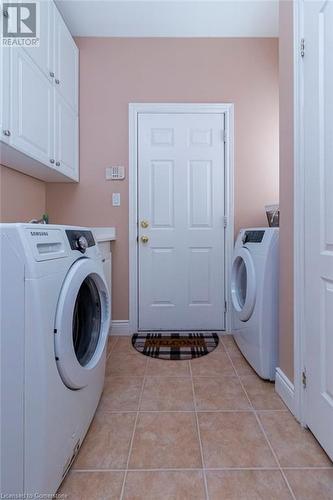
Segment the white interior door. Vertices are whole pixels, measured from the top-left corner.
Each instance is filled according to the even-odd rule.
[[[138,206],[139,228],[138,248],[139,280],[139,330],[221,330],[225,328],[224,296],[224,215],[225,211],[224,190],[224,114],[188,113],[140,113],[138,120]]]
[[[333,460],[333,435],[332,431],[333,413],[333,91],[333,1],[321,1],[309,2],[305,1],[304,6],[304,13],[306,49],[304,60],[304,98],[305,162],[304,166],[305,176],[305,292],[305,309],[306,313],[305,324],[305,363],[307,378],[306,401],[306,423]]]

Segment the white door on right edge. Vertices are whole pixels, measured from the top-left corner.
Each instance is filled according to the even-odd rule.
[[[333,239],[333,1],[318,1],[304,1],[305,54],[304,61],[304,124],[305,142],[304,160],[305,182],[305,299],[305,365],[307,377],[306,400],[306,423],[328,454],[333,460]]]

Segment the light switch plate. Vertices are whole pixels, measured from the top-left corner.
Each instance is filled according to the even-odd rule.
[[[120,193],[112,193],[112,205],[115,207],[119,207],[121,202],[120,197]]]

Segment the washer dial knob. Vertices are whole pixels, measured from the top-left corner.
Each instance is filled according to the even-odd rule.
[[[77,247],[80,251],[84,253],[88,247],[88,242],[85,236],[80,236],[77,240]]]

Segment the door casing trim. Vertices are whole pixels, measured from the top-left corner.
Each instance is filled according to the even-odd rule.
[[[294,186],[293,194],[294,198],[293,209],[294,239],[293,262],[294,270],[293,274],[294,288],[293,292],[294,310],[294,393],[295,400],[294,405],[294,416],[304,427],[306,423],[306,392],[303,387],[302,380],[302,374],[305,362],[305,307],[305,182],[304,159],[304,148],[303,109],[304,101],[303,90],[304,86],[303,61],[300,52],[300,43],[304,35],[304,17],[303,0],[297,0],[293,3],[294,59],[294,66],[293,70],[294,82],[293,90],[294,94]]]
[[[137,169],[138,165],[138,114],[143,113],[209,113],[224,114],[226,135],[225,144],[225,213],[227,219],[227,225],[225,229],[225,269],[226,331],[231,331],[231,306],[230,293],[231,271],[234,242],[234,103],[129,103],[129,167],[128,171],[129,183],[129,334],[138,332],[138,259],[137,255],[138,237],[138,197],[137,193],[138,183]],[[220,304],[223,309],[224,304]]]

